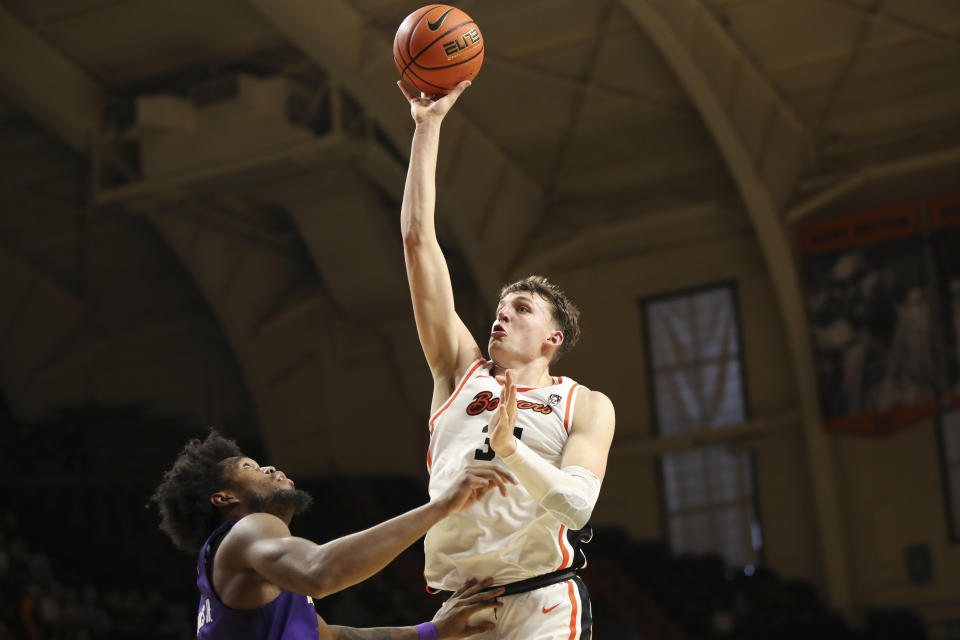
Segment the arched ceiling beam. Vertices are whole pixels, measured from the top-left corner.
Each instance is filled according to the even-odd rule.
[[[104,104],[104,99],[98,86],[77,65],[44,41],[8,11],[0,5],[0,40],[3,44],[3,54],[0,58],[0,85],[13,102],[40,121],[74,149],[83,152],[89,151],[98,128]]]
[[[0,248],[0,270],[5,275],[0,280],[0,385],[15,414],[22,419],[39,418],[48,407],[49,398],[59,396],[58,391],[37,378],[44,365],[62,352],[63,346],[82,324],[88,310],[84,300],[30,264]]]
[[[669,100],[654,98],[620,88],[610,86],[591,76],[589,89],[592,95],[609,99],[617,104],[625,104],[655,116],[673,119],[688,120],[696,118],[697,114],[686,105],[673,104]],[[579,91],[584,90],[584,83],[581,79],[559,74],[556,70],[539,68],[529,63],[511,58],[502,57],[485,52],[484,66],[494,66],[509,74],[522,74],[539,83],[547,83],[558,87]]]
[[[209,222],[207,213],[194,208],[150,216],[152,222],[187,267],[211,306],[238,357],[259,416],[267,448],[293,475],[315,474],[332,463],[349,472],[410,472],[413,461],[419,460],[420,442],[409,436],[416,423],[384,432],[381,406],[400,406],[404,398],[386,362],[386,341],[382,331],[361,325],[349,316],[342,316],[331,302],[330,292],[319,289],[296,259],[269,250],[235,234],[225,233]],[[358,407],[342,401],[359,380],[378,389],[378,400]],[[357,457],[351,444],[358,438],[376,440],[383,444],[368,455]],[[350,428],[351,438],[342,437],[341,429]],[[394,421],[402,424],[401,414]]]
[[[309,181],[281,182],[258,191],[257,195],[281,206],[287,211],[324,279],[326,287],[337,308],[351,318],[377,326],[398,309],[404,310],[403,317],[409,317],[409,295],[405,276],[401,267],[403,263],[402,247],[394,223],[396,219],[373,190],[369,181],[351,167],[329,167]]]
[[[931,26],[889,11],[880,7],[864,6],[862,2],[854,0],[821,0],[837,6],[843,7],[853,12],[864,15],[881,17],[891,23],[909,30],[919,36],[931,39],[937,42],[955,47],[960,47],[960,37],[947,32],[938,30]]]
[[[539,219],[545,206],[543,189],[466,117],[462,110],[454,109],[445,120],[437,177],[439,223],[451,230],[483,293],[489,297],[495,295],[506,272],[506,268],[521,251],[524,239]],[[364,108],[379,124],[397,149],[408,150],[413,126],[395,83],[398,78],[389,43],[367,24],[366,19],[344,0],[326,0],[320,12],[314,0],[247,0],[259,13],[360,101]],[[502,227],[509,222],[511,232],[503,235]],[[469,91],[463,98],[469,100]]]
[[[150,220],[192,276],[219,320],[243,370],[269,451],[273,454],[289,435],[290,428],[301,429],[306,425],[295,416],[302,399],[291,389],[320,388],[323,378],[323,359],[314,334],[323,329],[314,323],[292,322],[283,335],[265,334],[260,330],[264,317],[276,312],[281,297],[299,280],[298,267],[288,257],[251,242],[236,234],[225,233],[209,221],[204,210],[184,208],[179,211],[168,211],[150,216]],[[317,428],[309,445],[324,448],[323,432]],[[306,461],[283,459],[285,467],[304,469]],[[296,334],[294,341],[283,339]],[[291,349],[291,341],[299,346]]]
[[[790,208],[784,217],[788,223],[795,224],[846,194],[853,191],[862,185],[889,178],[906,175],[922,171],[956,164],[960,165],[960,146],[950,149],[911,157],[892,162],[875,164],[866,166],[837,181],[831,186],[802,202]]]
[[[876,12],[885,0],[873,0],[868,12],[862,21],[858,32],[853,41],[853,46],[840,68],[839,73],[832,83],[814,128],[818,132],[822,132],[831,114],[839,102],[845,88],[872,34],[876,20]]]
[[[36,118],[73,150],[96,159],[95,148],[106,98],[83,70],[45,42],[6,10],[0,7],[0,41],[4,42],[4,55],[0,57],[0,87],[27,113]],[[20,277],[16,264],[0,252],[0,264],[6,277],[0,281],[0,308],[9,311],[3,320],[6,328],[0,331],[0,347],[4,352],[0,362],[0,379],[19,415],[31,416],[44,407],[34,395],[9,391],[31,381],[33,372],[48,371],[70,352],[69,336],[79,325],[84,308],[80,301],[51,285],[49,279],[26,273]],[[203,284],[203,273],[199,273],[181,246],[176,243],[175,231],[168,225],[159,225],[161,233],[167,236],[173,249],[181,253],[181,260],[197,281]],[[255,406],[261,406],[266,402],[257,396],[257,388],[247,380]],[[243,349],[232,339],[233,347],[243,366]],[[16,348],[3,348],[5,336]],[[29,339],[22,334],[28,331],[32,335]],[[216,312],[215,299],[210,303]]]
[[[142,211],[179,258],[205,296],[239,362],[267,444],[292,473],[315,474],[335,460],[345,470],[360,472],[407,472],[420,455],[422,443],[401,428],[384,431],[380,406],[404,406],[406,401],[395,381],[395,371],[384,356],[406,346],[393,344],[389,334],[344,320],[308,267],[281,249],[287,236],[264,237],[209,205],[189,203],[206,180],[261,168],[278,159],[265,153],[249,165],[216,166],[208,176],[208,166],[170,179],[165,176],[97,194],[101,202],[123,202],[129,207],[140,202]],[[83,304],[0,252],[0,265],[7,276],[0,284],[0,383],[17,392],[6,393],[18,414],[31,415],[31,406],[45,406],[42,390],[23,390],[36,370],[51,372],[71,358],[77,344],[67,342],[83,314]],[[0,84],[30,114],[40,119],[65,143],[95,163],[99,153],[93,153],[105,98],[83,71],[45,43],[1,8],[0,37],[6,47],[0,65]],[[400,171],[382,151],[353,143],[350,154],[370,161],[372,171],[402,185]],[[354,408],[340,401],[359,379],[381,390],[378,401]],[[317,151],[326,141],[309,140],[297,146],[288,137],[278,154],[287,159]],[[379,440],[384,444],[368,456],[356,457],[353,450],[341,450],[357,437]],[[153,118],[190,112],[184,105],[172,104],[173,111],[153,111]],[[351,440],[339,435],[345,424],[351,431]],[[314,158],[303,171],[316,169]],[[411,428],[420,421],[411,413]],[[406,115],[401,101],[397,112]],[[360,188],[351,183],[352,194]]]
[[[700,112],[734,178],[753,223],[778,294],[798,385],[822,552],[827,592],[832,605],[846,611],[851,599],[831,443],[821,426],[814,365],[804,304],[787,229],[781,218],[781,208],[795,189],[798,180],[813,159],[813,145],[808,133],[726,32],[697,0],[620,0],[622,4],[646,32],[678,78]]]

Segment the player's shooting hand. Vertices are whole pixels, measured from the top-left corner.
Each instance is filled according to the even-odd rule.
[[[432,97],[420,92],[419,97],[413,93],[403,81],[397,81],[398,86],[410,104],[412,118],[418,124],[434,120],[438,122],[443,118],[466,88],[470,86],[470,81],[462,81],[449,93],[443,96]]]
[[[488,427],[491,449],[501,456],[508,456],[516,450],[516,440],[514,433],[517,421],[517,387],[515,378],[512,370],[507,369],[503,378],[499,378],[503,385],[501,390],[500,401]]]
[[[506,470],[493,464],[478,464],[466,467],[459,481],[453,485],[437,499],[445,507],[447,515],[464,511],[481,499],[486,493],[494,489],[498,489],[502,495],[506,496],[506,484],[517,484],[517,480]]]
[[[502,602],[496,599],[503,591],[502,586],[488,591],[482,591],[492,584],[492,579],[488,578],[480,582],[475,579],[471,579],[466,583],[446,601],[434,617],[432,621],[437,628],[439,639],[444,640],[463,638],[482,632],[491,630],[496,625],[491,621],[484,621],[474,625],[470,625],[469,620],[474,614],[487,609],[503,607]]]

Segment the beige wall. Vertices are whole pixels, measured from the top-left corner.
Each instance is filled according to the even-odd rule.
[[[569,272],[551,273],[579,304],[583,312],[584,334],[581,345],[557,366],[557,372],[570,373],[584,384],[607,393],[616,404],[617,430],[604,489],[594,517],[595,525],[625,525],[634,537],[646,539],[663,537],[656,459],[646,454],[618,453],[619,447],[651,436],[646,358],[639,301],[646,297],[711,283],[735,280],[738,290],[750,412],[755,417],[778,414],[796,407],[796,393],[788,350],[774,291],[756,241],[748,227],[732,223],[717,229],[715,234],[693,244],[655,247],[645,255],[627,257]],[[785,576],[819,581],[821,573],[813,504],[802,432],[798,425],[750,441],[747,446],[756,452],[760,510],[765,528],[765,552],[768,563]]]
[[[734,225],[694,244],[656,248],[642,256],[629,256],[569,271],[546,272],[564,286],[583,310],[584,336],[580,346],[557,365],[555,373],[570,374],[586,385],[609,394],[617,409],[617,431],[604,488],[594,518],[595,525],[624,525],[635,538],[661,538],[662,529],[656,459],[646,454],[619,453],[617,448],[651,436],[646,359],[638,300],[645,297],[730,279],[737,282],[750,412],[753,417],[774,416],[797,407],[796,383],[776,294],[753,234]],[[856,609],[875,607],[913,607],[932,620],[957,614],[960,585],[960,545],[949,544],[935,426],[928,422],[884,438],[832,437],[849,570]],[[823,588],[823,569],[805,437],[800,424],[753,438],[742,445],[756,453],[758,498],[764,533],[764,550],[768,565],[786,579],[808,579]],[[908,583],[905,546],[918,543],[931,545],[934,584],[915,586]]]
[[[876,438],[836,437],[838,474],[854,593],[856,601],[864,606],[913,606],[931,620],[960,614],[960,545],[950,543],[943,486],[936,423],[929,421],[892,435]],[[911,584],[907,575],[906,546],[915,544],[929,544],[932,558],[932,583],[924,585]]]

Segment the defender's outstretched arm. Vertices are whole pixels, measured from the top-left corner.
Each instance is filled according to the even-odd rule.
[[[474,465],[465,468],[459,481],[433,501],[368,529],[320,545],[303,538],[292,536],[285,522],[270,513],[253,513],[241,519],[224,540],[218,552],[218,561],[242,571],[252,570],[277,587],[318,598],[325,597],[368,578],[379,571],[444,517],[467,509],[493,489],[506,496],[506,485],[516,482],[507,472],[492,465]]]

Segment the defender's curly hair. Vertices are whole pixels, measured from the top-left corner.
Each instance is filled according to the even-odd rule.
[[[194,553],[199,552],[208,536],[220,524],[220,515],[209,499],[212,494],[226,486],[225,469],[219,462],[230,457],[239,457],[243,455],[235,441],[227,439],[211,428],[205,440],[191,439],[180,452],[171,469],[165,472],[162,482],[156,489],[150,500],[159,506],[161,519],[159,527],[169,536],[178,548]]]
[[[523,279],[504,286],[499,293],[499,301],[512,292],[525,291],[540,296],[550,304],[553,317],[564,336],[564,340],[554,357],[554,361],[574,347],[579,340],[581,332],[579,321],[580,312],[576,306],[557,285],[551,282],[545,277],[537,275],[530,275]]]

